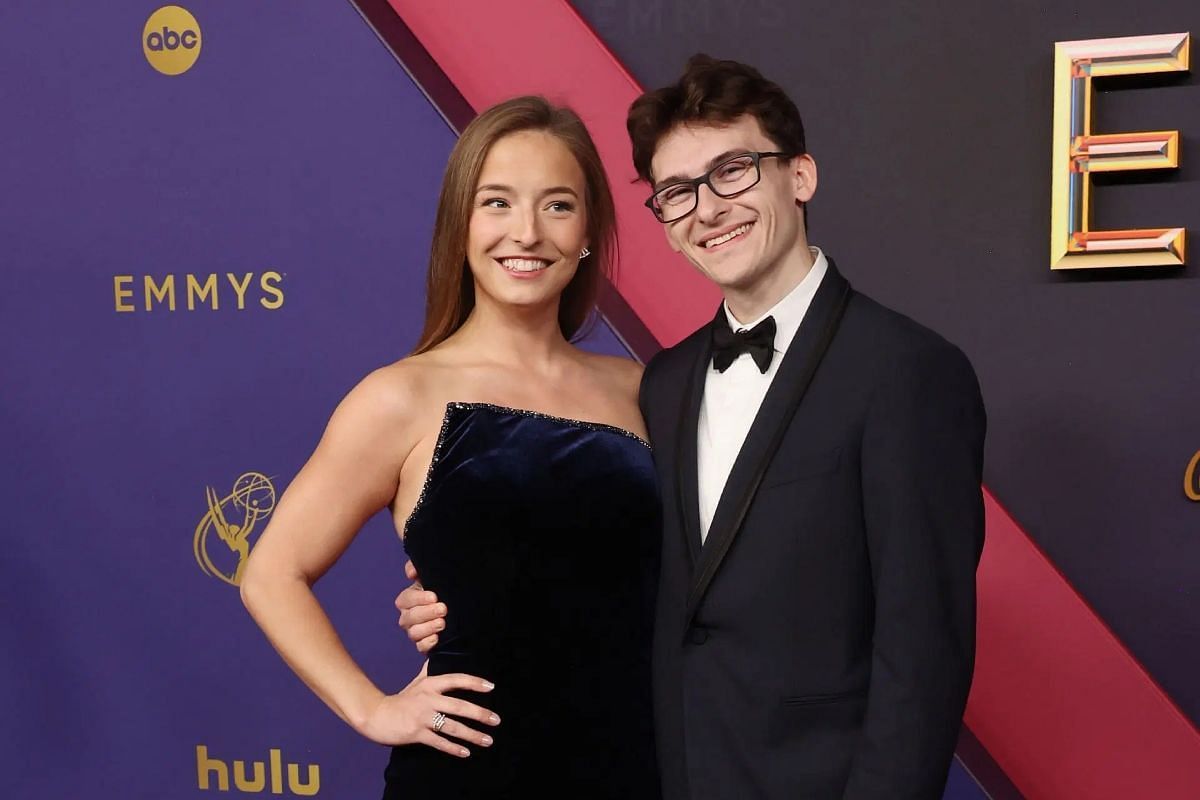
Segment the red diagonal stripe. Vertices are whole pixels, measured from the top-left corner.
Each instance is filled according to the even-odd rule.
[[[979,620],[977,668],[965,722],[1028,798],[1085,798],[1099,800],[1179,800],[1200,798],[1200,735],[1197,730],[989,492],[986,497],[987,539],[978,578]]]
[[[979,648],[974,687],[966,717],[967,724],[1019,788],[1029,798],[1108,800],[1200,798],[1200,734],[993,497],[986,492],[987,542],[979,575]],[[539,93],[574,107],[588,123],[611,175],[621,226],[621,270],[616,287],[659,341],[671,345],[708,319],[719,298],[715,290],[666,246],[662,232],[642,205],[646,188],[634,184],[624,123],[626,108],[641,89],[566,0],[523,0],[519,5],[488,0],[388,0],[471,105],[478,109],[521,93]]]

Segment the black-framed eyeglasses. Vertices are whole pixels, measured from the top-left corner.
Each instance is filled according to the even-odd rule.
[[[730,158],[718,164],[702,176],[669,184],[658,189],[645,202],[660,222],[669,223],[681,219],[694,211],[698,203],[698,193],[700,185],[706,185],[718,196],[724,198],[732,197],[753,187],[761,180],[760,160],[764,158],[792,158],[789,154],[781,152],[747,152]]]

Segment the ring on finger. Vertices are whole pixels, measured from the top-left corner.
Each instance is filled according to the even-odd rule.
[[[444,726],[447,720],[447,716],[442,712],[439,711],[434,714],[432,722],[432,729],[436,732],[440,733]]]

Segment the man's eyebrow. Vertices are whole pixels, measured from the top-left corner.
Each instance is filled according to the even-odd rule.
[[[715,156],[708,161],[704,169],[705,173],[719,164],[737,155],[743,155],[749,151],[744,148],[737,148],[739,149],[727,150]],[[670,184],[691,180],[692,176],[677,174],[668,177],[656,182],[653,187],[656,191]]]

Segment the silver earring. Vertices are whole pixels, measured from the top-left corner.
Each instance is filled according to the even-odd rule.
[[[581,260],[591,255],[591,251],[586,246],[581,252],[579,256]]]

